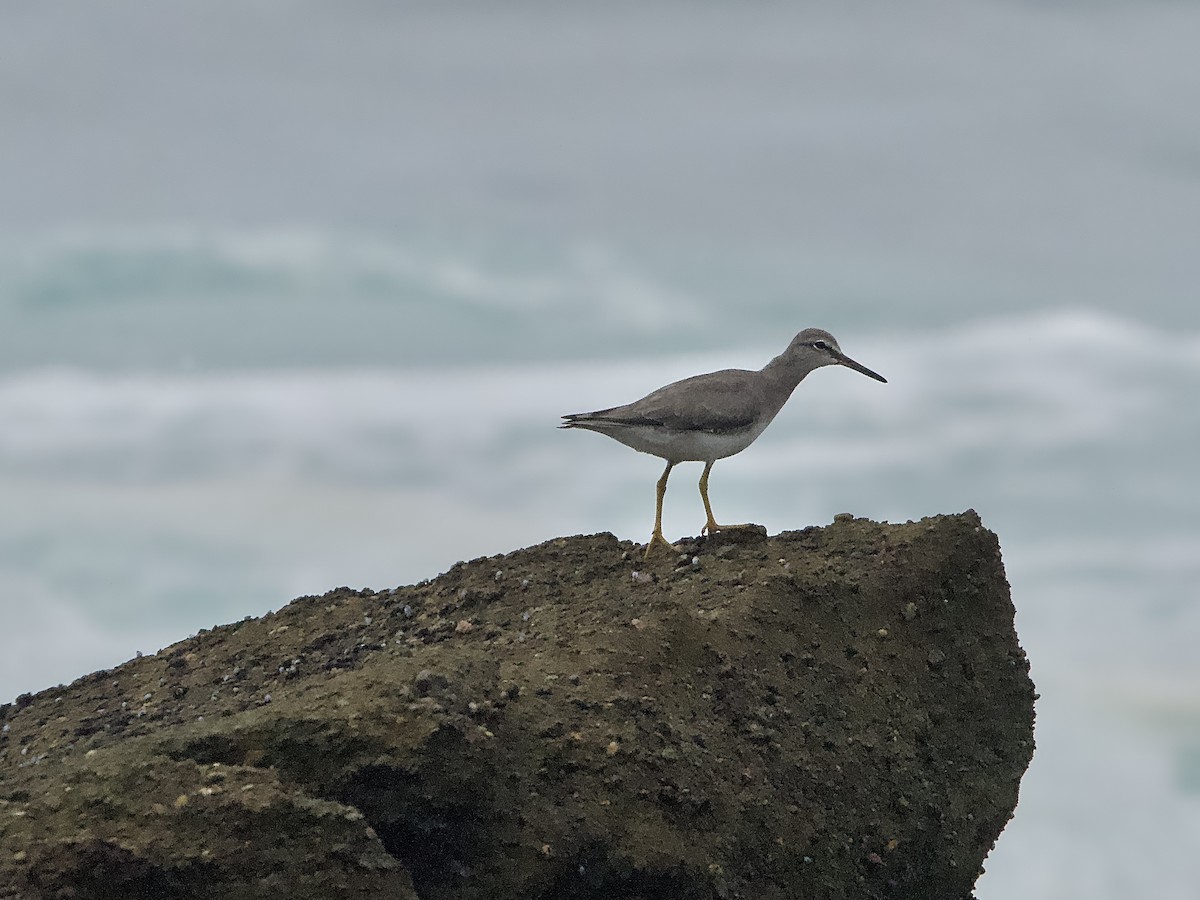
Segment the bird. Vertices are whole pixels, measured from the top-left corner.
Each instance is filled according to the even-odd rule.
[[[748,524],[721,525],[715,520],[708,495],[708,480],[715,461],[737,454],[754,442],[781,410],[799,383],[814,369],[839,364],[885,384],[887,379],[845,355],[833,335],[820,328],[806,328],[795,335],[786,349],[759,370],[725,369],[673,382],[632,403],[591,412],[562,415],[560,428],[589,430],[608,436],[631,448],[664,459],[667,465],[657,483],[655,523],[645,554],[648,559],[655,550],[675,550],[662,534],[662,508],[669,476],[675,465],[688,460],[705,463],[698,485],[707,518],[701,534],[760,527]]]

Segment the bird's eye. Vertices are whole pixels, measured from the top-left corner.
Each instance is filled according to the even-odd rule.
[[[828,349],[828,345],[823,341],[817,340],[810,345],[815,349],[820,350],[824,350]]]

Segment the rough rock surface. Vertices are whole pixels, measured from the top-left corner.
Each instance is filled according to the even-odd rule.
[[[971,512],[896,526],[841,516],[830,526],[766,537],[745,531],[683,542],[681,555],[644,563],[638,547],[608,535],[560,539],[502,556],[460,564],[431,582],[380,592],[344,589],[296,600],[277,613],[208,631],[152,655],[0,707],[0,898],[510,898],[822,898],[968,898],[986,855],[1015,807],[1020,779],[1032,755],[1033,695],[995,536]]]

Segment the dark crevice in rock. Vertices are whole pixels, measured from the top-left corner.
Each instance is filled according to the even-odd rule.
[[[158,900],[191,900],[208,895],[215,883],[216,867],[199,861],[173,866],[156,865],[114,842],[96,839],[71,841],[37,852],[27,878],[45,900],[129,900],[133,898],[154,898]]]
[[[385,850],[400,862],[411,875],[415,891],[420,898],[453,896],[456,884],[469,876],[478,858],[486,853],[489,831],[487,804],[467,783],[447,794],[444,786],[434,787],[412,773],[388,767],[368,767],[357,772],[339,791],[337,800],[360,810],[377,834]]]
[[[650,900],[712,900],[720,895],[711,883],[711,872],[702,878],[680,866],[659,868],[637,867],[628,859],[618,855],[610,845],[597,841],[587,845],[569,860],[551,886],[538,900]]]

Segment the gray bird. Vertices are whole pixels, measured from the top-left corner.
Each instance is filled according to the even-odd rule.
[[[564,415],[561,428],[579,428],[602,433],[634,449],[666,460],[666,467],[657,483],[655,526],[646,550],[647,557],[657,547],[673,549],[661,531],[662,507],[669,475],[674,465],[688,460],[706,463],[698,484],[708,520],[701,533],[751,527],[747,525],[718,525],[713,515],[708,495],[708,477],[715,461],[741,452],[761,434],[779,412],[799,383],[815,368],[841,364],[886,384],[885,378],[846,356],[830,332],[810,327],[797,334],[785,351],[757,371],[730,369],[695,376],[669,384],[632,403],[599,411]]]

